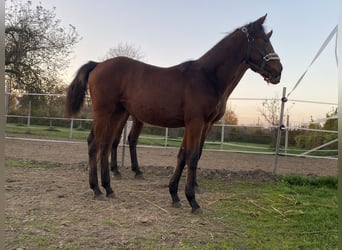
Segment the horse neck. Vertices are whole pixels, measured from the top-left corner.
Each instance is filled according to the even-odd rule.
[[[212,79],[215,79],[215,83],[217,86],[218,91],[226,100],[230,94],[236,86],[241,79],[248,68],[248,66],[245,62],[245,56],[247,52],[247,40],[245,34],[240,31],[241,30],[236,30],[228,36],[224,38],[210,50],[197,60],[198,62],[205,71],[210,74]]]

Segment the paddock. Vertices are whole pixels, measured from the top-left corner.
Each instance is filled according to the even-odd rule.
[[[107,199],[103,201],[93,200],[88,184],[87,157],[87,142],[77,140],[67,141],[59,141],[29,136],[19,138],[12,135],[7,137],[5,151],[6,160],[5,175],[6,214],[5,234],[6,238],[5,247],[9,249],[120,249],[168,249],[172,248],[183,249],[193,245],[206,247],[239,248],[252,247],[260,237],[248,235],[246,226],[241,218],[229,214],[236,212],[248,215],[248,222],[268,215],[284,225],[293,214],[284,215],[281,206],[273,202],[269,208],[256,199],[262,194],[255,193],[258,186],[273,186],[276,178],[272,173],[274,156],[268,155],[244,154],[205,150],[199,165],[199,185],[203,191],[197,196],[203,207],[204,215],[196,216],[191,214],[185,197],[181,191],[182,209],[172,208],[168,190],[168,181],[173,172],[177,148],[138,147],[138,155],[146,180],[136,180],[130,169],[128,154],[125,166],[122,170],[123,180],[111,180],[116,196],[115,200]],[[337,175],[337,160],[290,157],[279,157],[279,174],[296,173],[302,175]],[[273,233],[269,237],[276,241],[277,246],[301,242],[306,235],[286,235]],[[302,213],[301,209],[292,206],[293,198],[284,194],[278,194],[285,197],[292,213]],[[333,230],[318,235],[309,233],[309,237],[333,237],[338,232]],[[219,210],[221,202],[231,202],[234,206],[223,213]],[[185,180],[183,176],[180,183],[180,190],[184,190]],[[243,206],[254,206],[257,211],[250,211]],[[261,237],[263,244],[269,245],[268,238]],[[236,191],[236,184],[244,186]],[[224,192],[217,190],[221,186],[225,188]],[[283,243],[284,239],[293,243]]]

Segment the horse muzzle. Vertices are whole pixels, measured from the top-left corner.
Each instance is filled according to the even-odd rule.
[[[278,76],[271,76],[273,75],[269,76],[264,76],[264,80],[268,83],[274,84],[278,84],[280,81],[281,77],[280,73]]]

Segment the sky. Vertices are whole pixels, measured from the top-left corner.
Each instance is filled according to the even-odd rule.
[[[339,5],[337,0],[316,1],[310,0],[292,0],[284,1],[262,0],[258,1],[246,0],[233,1],[227,0],[164,0],[101,0],[97,1],[89,0],[78,1],[74,0],[33,0],[33,4],[42,3],[43,7],[49,9],[56,7],[57,18],[61,19],[62,25],[66,27],[70,24],[75,26],[82,39],[75,47],[70,66],[63,74],[65,82],[69,83],[80,66],[90,60],[100,61],[109,49],[114,47],[121,42],[130,43],[139,48],[145,55],[144,61],[157,66],[168,67],[192,59],[197,59],[212,47],[227,34],[242,26],[259,18],[267,13],[267,18],[264,24],[266,31],[273,30],[271,42],[275,50],[279,55],[284,68],[281,81],[278,85],[268,85],[260,76],[249,69],[232,94],[227,104],[237,113],[240,124],[254,124],[263,122],[259,110],[262,105],[262,100],[235,100],[239,98],[263,99],[280,98],[284,87],[289,92],[309,65],[323,43],[338,22],[339,18]],[[312,66],[296,89],[291,94],[285,108],[290,117],[290,125],[297,125],[325,117],[326,113],[336,108],[338,100],[338,72],[335,57],[335,36]],[[292,100],[315,101],[330,104],[309,104]]]

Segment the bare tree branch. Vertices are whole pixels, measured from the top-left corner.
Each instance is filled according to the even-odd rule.
[[[132,44],[120,42],[119,44],[114,47],[109,49],[104,58],[103,57],[104,60],[120,56],[125,56],[134,59],[139,60],[143,60],[145,57],[144,53],[142,52],[140,48]]]
[[[279,119],[280,111],[280,102],[279,98],[275,97],[274,98],[263,101],[262,106],[257,108],[258,111],[264,119],[269,125],[275,126],[279,124],[280,118]]]

